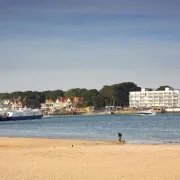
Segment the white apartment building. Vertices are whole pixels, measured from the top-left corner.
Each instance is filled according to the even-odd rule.
[[[167,87],[166,89],[165,87],[165,91],[149,91],[146,89],[141,89],[141,91],[137,92],[130,92],[129,100],[130,106],[131,107],[180,107],[180,90],[174,90]]]

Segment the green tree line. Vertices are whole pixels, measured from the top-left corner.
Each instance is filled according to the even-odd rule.
[[[0,93],[0,99],[11,99],[15,98],[15,99],[19,97],[24,98],[26,97],[26,103],[27,105],[32,107],[35,103],[37,108],[40,104],[45,102],[45,100],[50,99],[54,101],[58,98],[61,97],[66,97],[71,99],[72,101],[73,97],[82,97],[83,99],[83,103],[79,104],[80,107],[94,106],[98,108],[100,107],[111,106],[128,106],[129,104],[129,92],[132,91],[139,91],[142,89],[135,84],[136,83],[130,82],[124,82],[119,84],[107,85],[103,86],[99,91],[96,89],[89,89],[89,90],[84,88],[80,89],[81,88],[76,88],[70,89],[66,91],[59,90],[49,91],[41,91],[43,92],[35,91],[27,91],[23,92],[19,91],[10,93]],[[170,87],[166,85],[166,86],[161,86],[156,90],[164,90],[165,88],[166,87]]]

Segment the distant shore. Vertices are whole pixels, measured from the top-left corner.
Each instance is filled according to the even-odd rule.
[[[69,112],[65,113],[57,114],[45,115],[46,117],[49,116],[68,115],[106,115],[110,114],[109,112],[105,111],[96,111],[92,112],[79,112],[69,113],[71,112],[67,113]],[[136,110],[130,110],[126,111],[126,110],[124,111],[111,111],[112,114],[118,114],[116,115],[121,114],[128,114],[126,115],[130,114],[129,115],[137,114],[140,112]],[[157,114],[180,114],[180,112],[163,112],[163,113],[159,111],[156,111]]]
[[[122,145],[117,142],[111,141],[94,141],[74,140],[52,139],[15,138],[0,138],[0,166],[1,180],[32,180],[47,180],[51,179],[56,180],[62,179],[69,180],[73,179],[96,180],[117,180],[121,179],[126,180],[149,180],[153,179],[162,180],[160,179],[166,180],[179,179],[180,175],[179,167],[180,163],[180,158],[179,154],[180,150],[180,145],[130,145],[128,144]]]

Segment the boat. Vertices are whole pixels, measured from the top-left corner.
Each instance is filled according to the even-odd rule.
[[[151,110],[142,111],[138,112],[138,114],[143,115],[156,115],[156,111],[155,113],[153,109],[149,109]]]
[[[28,108],[24,107],[26,108],[22,108],[15,110],[6,110],[3,114],[1,113],[0,121],[7,121],[22,120],[38,119],[41,119],[43,116],[43,114],[41,110],[39,109],[34,109]]]

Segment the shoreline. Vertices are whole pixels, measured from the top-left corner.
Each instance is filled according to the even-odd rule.
[[[93,140],[77,139],[61,138],[40,138],[24,137],[0,137],[0,146],[1,148],[1,143],[7,141],[7,142],[12,140],[13,141],[29,141],[27,140],[32,141],[32,140],[37,141],[49,141],[58,143],[59,142],[64,143],[62,142],[68,143],[72,143],[74,142],[76,144],[81,144],[98,145],[124,145],[126,144],[124,140],[120,141],[122,142],[117,141],[99,140]]]
[[[48,115],[44,115],[43,119],[44,118],[53,117],[70,116],[82,116],[86,115],[84,116],[93,115],[138,115],[140,114],[136,111],[117,111],[119,112],[115,111],[112,111],[112,114],[110,114],[106,112],[99,112],[101,113],[97,112],[88,112],[77,114],[60,114]],[[161,115],[178,114],[179,116],[180,112],[162,112],[164,113],[160,112],[156,112],[158,115],[163,114]]]
[[[11,140],[12,138],[13,142],[15,140],[24,141],[28,140],[43,141],[62,142],[75,143],[97,145],[128,145],[137,146],[135,145],[149,146],[153,145],[158,146],[164,146],[162,145],[169,146],[180,146],[180,142],[172,142],[172,141],[161,143],[127,143],[123,138],[122,141],[114,140],[97,140],[85,139],[81,139],[63,138],[53,138],[35,137],[12,137],[0,136],[0,148],[1,146],[1,142],[5,140]]]

